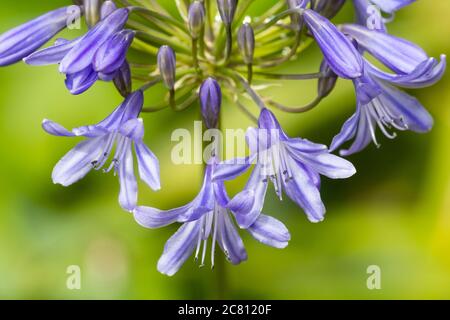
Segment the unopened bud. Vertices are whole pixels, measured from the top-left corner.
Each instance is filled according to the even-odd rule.
[[[198,39],[201,35],[202,31],[204,27],[205,17],[205,10],[203,4],[199,1],[194,1],[190,6],[188,12],[188,23],[190,32],[193,39]]]
[[[132,85],[131,72],[130,67],[127,61],[126,60],[117,72],[113,80],[115,86],[119,93],[124,97],[126,97],[131,93],[132,89]]]
[[[312,0],[311,4],[311,8],[315,11],[319,13],[323,16],[329,19],[330,19],[336,16],[336,15],[341,9],[345,3],[345,0]]]
[[[89,28],[91,28],[97,24],[100,20],[101,10],[102,1],[100,0],[85,0],[83,1],[85,16],[86,22]]]
[[[324,98],[328,96],[331,93],[335,86],[338,79],[338,77],[331,69],[326,61],[324,60],[321,65],[320,67],[320,71],[323,75],[320,79],[319,77],[318,86],[318,93],[319,97]]]
[[[112,13],[117,9],[117,7],[114,2],[108,0],[104,2],[101,8],[101,19],[104,19]]]
[[[255,47],[255,38],[254,31],[252,27],[249,23],[244,23],[240,28],[238,32],[238,43],[239,49],[243,57],[244,61],[247,65],[252,64],[253,62]]]
[[[238,0],[217,0],[217,6],[222,20],[225,25],[229,26],[232,24],[236,11],[238,3]]]
[[[219,119],[221,106],[222,102],[222,94],[221,89],[219,85],[216,80],[212,78],[207,78],[203,83],[200,88],[199,96],[202,115],[206,126],[208,129],[212,129],[217,128]]]
[[[157,58],[158,66],[161,76],[166,87],[170,90],[174,90],[176,74],[176,58],[175,53],[171,47],[167,46],[162,46],[158,52]]]

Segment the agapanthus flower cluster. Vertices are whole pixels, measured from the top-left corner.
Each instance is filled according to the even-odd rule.
[[[117,173],[120,184],[119,203],[141,225],[147,228],[158,228],[173,224],[180,224],[178,231],[168,240],[158,264],[158,271],[173,276],[192,254],[201,266],[205,264],[207,253],[213,267],[218,246],[232,264],[238,264],[246,260],[247,255],[239,230],[246,231],[259,242],[275,248],[286,248],[291,237],[287,228],[282,222],[263,212],[266,195],[271,186],[280,201],[286,196],[299,206],[312,223],[324,220],[326,209],[321,197],[321,175],[333,179],[347,179],[356,173],[354,166],[343,157],[362,151],[372,142],[379,147],[377,130],[391,140],[400,131],[428,132],[433,127],[433,118],[418,100],[401,90],[428,87],[438,82],[446,70],[446,57],[433,58],[415,44],[387,32],[394,13],[415,0],[296,0],[274,1],[261,16],[248,16],[247,11],[255,1],[245,0],[143,1],[125,1],[78,0],[66,7],[57,9],[0,35],[0,65],[5,66],[21,61],[34,66],[56,64],[58,72],[65,75],[67,89],[73,94],[81,94],[100,81],[112,81],[125,100],[101,122],[69,130],[54,121],[44,120],[42,126],[47,133],[58,136],[86,138],[64,156],[55,166],[52,177],[54,183],[69,187],[94,170]],[[159,138],[155,135],[144,140],[144,115],[167,108],[177,112],[189,108],[200,108],[205,129],[219,129],[224,98],[237,107],[256,124],[247,130],[248,157],[222,160],[219,150],[213,148],[205,162],[203,184],[197,196],[189,203],[177,209],[163,210],[141,204],[138,200],[137,174],[153,191],[161,188],[158,157],[145,144]],[[298,137],[291,137],[284,131],[272,110],[301,114],[311,110],[332,93],[338,79],[353,81],[357,108],[327,147]],[[286,106],[265,95],[263,90],[277,81],[317,81],[317,97],[305,106]],[[314,42],[322,51],[322,62],[314,74],[278,74],[272,69],[295,60]],[[144,106],[144,94],[161,82],[167,90],[167,95],[159,105]],[[251,170],[248,181],[242,191],[230,198],[226,189],[225,182],[236,178]],[[55,38],[60,31],[77,24],[81,20],[86,21],[85,34],[71,39]],[[332,21],[347,2],[354,7],[355,21],[336,26]],[[244,99],[252,101],[260,109],[257,115],[245,106]],[[168,3],[177,7],[178,13],[174,15],[165,7]]]

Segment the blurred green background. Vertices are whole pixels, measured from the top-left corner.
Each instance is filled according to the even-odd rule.
[[[280,204],[270,192],[264,211],[284,221],[291,231],[292,241],[284,251],[263,246],[242,232],[250,260],[237,267],[227,265],[223,275],[207,268],[199,269],[191,258],[174,278],[169,278],[156,272],[156,264],[165,242],[175,230],[175,226],[159,230],[146,230],[137,225],[129,214],[122,211],[117,204],[118,183],[112,174],[93,173],[69,189],[53,185],[50,176],[53,165],[75,144],[74,140],[49,136],[40,127],[41,119],[48,118],[70,127],[94,123],[109,113],[122,100],[110,84],[99,83],[84,95],[73,97],[65,90],[63,79],[54,66],[40,68],[18,64],[0,71],[0,298],[135,299],[209,299],[218,297],[216,281],[219,277],[226,282],[225,297],[235,299],[277,299],[348,298],[363,299],[450,298],[450,102],[449,77],[445,77],[437,86],[413,92],[435,117],[435,129],[428,135],[401,133],[394,142],[383,139],[381,149],[370,146],[366,151],[351,158],[359,173],[347,181],[324,180],[322,194],[328,210],[326,221],[320,224],[310,224],[300,209],[287,200]],[[173,166],[170,161],[170,135],[173,129],[181,127],[192,128],[192,121],[198,118],[198,110],[175,114],[169,110],[144,116],[146,123],[146,142],[161,159],[163,191],[155,193],[142,185],[139,203],[168,209],[186,203],[196,195],[200,181],[201,167]],[[418,43],[433,57],[450,50],[450,1],[429,0],[417,2],[399,13],[389,28],[392,33]],[[341,81],[336,91],[318,108],[304,115],[278,115],[289,134],[328,144],[354,109],[354,95],[351,83]],[[0,13],[0,33],[52,8],[68,4],[63,0],[53,0],[44,2],[3,0]],[[280,101],[297,105],[313,98],[315,83],[283,83],[283,87],[271,89],[271,93]],[[321,59],[317,48],[311,46],[299,60],[285,67],[285,71],[315,71]],[[223,109],[223,126],[246,128],[250,123],[233,105],[226,103]],[[66,268],[71,265],[80,265],[82,272],[82,290],[71,291],[66,288]],[[366,288],[367,268],[376,264],[382,269],[382,289],[371,291]],[[349,21],[353,14],[348,3],[336,21]],[[147,103],[156,102],[156,98],[149,94]],[[256,1],[256,7],[270,1]],[[238,191],[236,183],[230,191]]]

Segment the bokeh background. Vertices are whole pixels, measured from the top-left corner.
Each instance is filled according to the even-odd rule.
[[[112,174],[93,173],[69,189],[53,185],[50,176],[53,165],[77,142],[68,138],[57,138],[45,134],[40,127],[41,119],[50,118],[71,127],[97,122],[122,100],[110,85],[99,83],[84,95],[73,97],[65,90],[63,80],[54,66],[40,68],[18,64],[0,71],[0,298],[51,299],[212,299],[220,296],[235,299],[280,299],[345,298],[364,299],[450,298],[450,79],[447,75],[437,86],[413,92],[435,117],[435,129],[428,135],[401,133],[395,141],[382,140],[382,149],[371,148],[350,158],[358,170],[357,176],[345,181],[324,180],[322,194],[328,210],[326,221],[319,224],[310,224],[300,209],[287,200],[280,204],[270,192],[264,211],[284,221],[291,231],[292,240],[285,250],[269,249],[242,233],[250,259],[239,267],[229,266],[212,271],[208,268],[199,269],[190,259],[175,277],[169,278],[156,272],[156,264],[165,242],[175,230],[175,226],[160,230],[146,230],[137,225],[129,214],[122,211],[117,204],[118,183]],[[181,127],[192,128],[192,121],[199,117],[196,108],[176,115],[169,110],[146,115],[146,142],[161,159],[163,190],[157,193],[141,186],[140,203],[163,208],[170,208],[186,203],[195,196],[200,185],[201,168],[194,166],[175,166],[170,161],[171,131]],[[400,12],[389,28],[392,33],[418,43],[433,57],[450,50],[450,1],[429,0],[417,2]],[[328,144],[354,109],[355,100],[351,83],[341,81],[333,94],[315,110],[303,115],[278,115],[289,134]],[[65,0],[33,1],[2,0],[0,15],[0,33],[52,8],[68,4]],[[270,92],[281,101],[298,105],[313,98],[315,83],[286,83]],[[279,70],[306,72],[316,70],[320,60],[318,48],[310,47],[299,60]],[[223,126],[230,128],[246,128],[250,123],[231,103],[225,103],[223,110]],[[66,288],[67,268],[71,265],[80,265],[82,272],[82,290],[71,291]],[[376,264],[382,269],[382,290],[369,291],[366,286],[367,268]],[[353,15],[348,3],[336,21],[348,21]],[[262,10],[270,1],[257,1],[252,10]],[[148,103],[156,102],[160,91],[147,96]],[[230,192],[236,192],[243,181],[230,186]]]

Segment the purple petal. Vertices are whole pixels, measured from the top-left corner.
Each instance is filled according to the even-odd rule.
[[[201,189],[199,193],[192,203],[191,208],[188,212],[186,212],[180,217],[179,222],[185,222],[197,220],[205,214],[213,210],[215,205],[215,200],[214,189],[212,181],[212,175],[213,165],[207,165],[204,178],[203,184]]]
[[[111,74],[117,71],[122,65],[125,62],[126,54],[134,38],[135,32],[131,30],[122,30],[115,34],[101,45],[96,52],[93,59],[93,65],[95,70],[104,74]]]
[[[271,135],[275,137],[279,138],[280,135],[278,130],[270,130],[255,128],[249,128],[246,132],[246,141],[249,149],[252,155],[256,154],[265,150],[269,149],[271,145]]]
[[[181,210],[173,210],[163,211],[155,208],[139,206],[135,208],[133,212],[135,220],[142,226],[146,228],[158,228],[166,226],[176,222],[180,214],[182,214]]]
[[[121,125],[119,129],[119,133],[123,136],[124,136],[135,141],[139,141],[143,139],[144,133],[144,129],[143,120],[140,118],[136,119],[132,119],[127,121]]]
[[[179,270],[184,263],[192,254],[197,244],[199,234],[201,227],[201,223],[196,221],[183,224],[173,236],[166,243],[163,254],[158,262],[158,271],[165,275],[172,276]]]
[[[102,20],[109,16],[111,14],[116,10],[117,10],[117,7],[113,1],[108,0],[103,3],[101,7],[101,15],[100,15]]]
[[[243,192],[237,195],[227,207],[232,211],[236,218],[237,222],[241,228],[247,228],[254,223],[261,213],[263,208],[268,185],[267,179],[262,174],[262,169],[260,165],[256,165]],[[246,200],[245,196],[249,196]]]
[[[343,179],[348,178],[354,175],[357,172],[352,163],[342,158],[326,152],[315,154],[310,154],[298,152],[292,149],[288,149],[290,155],[296,160],[303,163],[314,171],[333,179]]]
[[[123,28],[127,20],[128,20],[129,10],[125,8],[122,8],[117,10],[100,22],[86,34],[81,42],[71,50],[68,53],[61,62],[60,67],[60,73],[74,73],[79,72],[87,68],[92,62],[94,56],[99,47],[114,34]]]
[[[124,112],[122,120],[121,118],[121,123],[123,123],[131,119],[134,119],[138,117],[141,111],[143,106],[144,100],[143,92],[141,90],[137,90],[128,96],[125,100],[123,104],[124,104]]]
[[[291,238],[288,230],[284,224],[278,220],[272,217],[265,215],[261,214],[254,224],[250,226],[247,230],[255,239],[264,244],[273,247],[281,249],[287,247],[289,242]]]
[[[244,190],[238,194],[232,199],[231,199],[227,205],[227,208],[231,210],[235,215],[236,221],[241,228],[248,228],[252,224],[253,224],[255,220],[259,214],[257,211],[252,210],[254,206],[255,199],[255,195],[253,190]]]
[[[115,77],[113,80],[115,86],[119,92],[123,97],[126,97],[131,93],[132,89],[132,85],[131,72],[129,64],[126,60],[116,73]]]
[[[198,208],[198,201],[195,200],[183,206],[169,210],[162,210],[154,208],[146,207],[136,207],[134,211],[134,215],[137,222],[143,226],[147,228],[158,228],[166,226],[171,224],[175,222],[182,222],[183,218],[187,216],[191,216],[194,211],[204,210],[203,214],[199,216],[201,217],[209,212],[213,212],[211,208]],[[199,220],[197,218],[187,222]]]
[[[260,115],[258,121],[258,127],[261,129],[273,130],[272,129],[278,130],[282,129],[278,121],[273,113],[269,110],[265,108],[261,110]]]
[[[356,134],[358,128],[360,113],[358,108],[358,111],[353,114],[344,124],[339,134],[338,134],[334,137],[330,147],[330,151],[332,152],[336,150],[343,144],[353,138]]]
[[[428,58],[427,54],[418,46],[413,43],[377,30],[370,30],[362,26],[351,24],[353,25],[344,25],[341,30],[357,41],[359,47],[367,51],[376,58],[388,67],[399,73],[409,73],[414,71],[419,64],[429,59]]]
[[[68,186],[82,179],[93,167],[92,163],[98,159],[102,154],[106,141],[105,137],[97,137],[99,138],[89,139],[80,143],[70,151],[58,162],[53,171],[52,176],[53,182],[56,184],[60,184],[64,186]]]
[[[391,86],[380,84],[384,91],[384,95],[380,96],[381,103],[388,106],[394,113],[402,116],[404,122],[408,125],[408,129],[416,132],[423,133],[429,132],[432,128],[434,123],[432,116],[429,113],[421,104],[417,99]]]
[[[41,66],[54,64],[58,64],[70,50],[82,40],[81,36],[80,38],[75,39],[71,41],[59,41],[52,46],[35,52],[28,56],[23,59],[26,64],[37,66]]]
[[[109,131],[101,127],[97,126],[80,126],[82,127],[75,128],[71,131],[77,136],[81,136],[89,138],[93,138],[106,135],[110,133]]]
[[[162,215],[168,215],[177,221],[182,223],[194,221],[199,219],[208,213],[213,211],[215,204],[214,189],[211,182],[211,166],[208,166],[206,171],[202,188],[199,193],[194,200],[187,204],[181,207],[175,209],[164,211],[151,211],[155,213]],[[140,221],[146,221],[144,216]],[[150,224],[149,227],[153,227]]]
[[[321,177],[319,173],[311,168],[312,167],[307,167],[304,163],[297,161],[294,159],[297,165],[301,167],[305,172],[307,174],[309,178],[314,184],[319,191],[321,187]]]
[[[306,139],[296,138],[290,138],[286,140],[285,139],[285,143],[289,145],[290,149],[297,151],[295,152],[310,153],[321,153],[328,150],[327,146],[320,144],[314,143]]]
[[[372,25],[369,27],[385,32],[387,31],[381,13],[375,12],[370,8],[374,5],[368,0],[353,0],[354,5],[356,13],[356,19],[358,23],[363,26],[368,26],[369,21]]]
[[[232,180],[246,172],[250,167],[253,163],[253,162],[256,157],[255,155],[249,157],[243,158],[238,158],[221,162],[215,166],[213,174],[213,180],[218,181],[227,180]]]
[[[75,6],[71,6],[62,8],[52,11],[7,32],[0,35],[0,66],[4,66],[12,64],[21,60],[39,48],[47,42],[60,31],[65,28],[68,23],[74,15],[73,8],[77,8],[79,14],[79,7]]]
[[[304,11],[305,21],[308,27],[322,51],[327,62],[334,73],[343,78],[351,79],[356,78],[361,76],[363,71],[363,61],[361,56],[349,39],[336,28],[330,21],[313,11],[308,9]]]
[[[217,240],[223,252],[225,253],[227,260],[236,265],[246,260],[247,260],[247,254],[243,242],[238,233],[230,218],[229,214],[223,213],[225,214],[218,214],[216,224],[217,222]]]
[[[42,128],[48,133],[55,136],[59,136],[72,137],[76,135],[59,124],[49,120],[45,119],[44,119],[42,123]]]
[[[417,0],[371,0],[374,4],[378,6],[383,11],[389,13],[393,13],[398,10],[416,1]]]
[[[213,186],[215,199],[218,205],[224,208],[226,208],[230,200],[223,181],[219,181],[221,182],[213,182]]]
[[[78,95],[87,91],[98,79],[97,74],[90,66],[88,68],[80,72],[72,74],[67,74],[65,82],[66,86],[70,93],[74,95]]]
[[[131,146],[131,141],[127,140],[129,141],[123,142],[127,144],[125,147],[125,153],[120,161],[119,159],[118,171],[120,186],[119,202],[122,208],[130,212],[132,212],[137,205],[138,189],[137,183],[134,171],[133,158]]]
[[[131,119],[136,119],[140,113],[142,108],[144,99],[142,91],[138,90],[129,95],[109,116],[99,123],[95,125],[95,127],[102,128],[111,131],[119,130],[120,126],[124,123]]]
[[[149,187],[156,191],[160,190],[161,186],[160,179],[160,171],[158,158],[151,151],[142,141],[137,141],[139,142],[135,142],[135,149],[137,157],[140,177]]]
[[[117,75],[117,71],[113,71],[112,73],[103,73],[99,72],[98,74],[98,78],[103,81],[108,82],[113,81],[113,80],[116,76]]]
[[[364,109],[363,110],[364,106],[360,106],[361,110],[359,112],[359,116],[356,118],[358,121],[356,136],[354,142],[348,150],[341,150],[340,153],[341,156],[348,156],[352,154],[356,153],[362,150],[367,147],[372,140],[373,139],[371,129],[376,125],[375,120],[369,117]]]
[[[433,85],[442,79],[446,69],[446,56],[441,54],[441,62],[437,63],[436,59],[430,58],[418,65],[415,70],[408,74],[394,74],[386,72],[369,63],[366,64],[369,73],[377,78],[405,88],[424,88]]]
[[[288,157],[287,162],[291,169],[292,167],[292,179],[287,182],[283,179],[286,194],[303,209],[311,222],[320,222],[324,220],[325,211],[326,211],[323,203],[321,199],[320,193],[315,183],[311,179],[306,171],[302,167],[297,165],[293,158]]]

